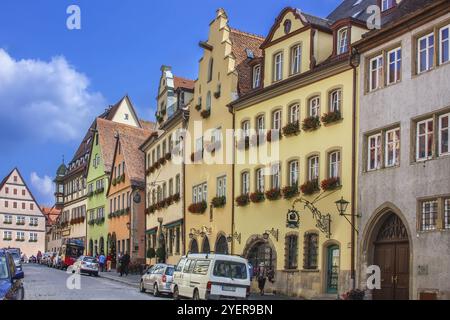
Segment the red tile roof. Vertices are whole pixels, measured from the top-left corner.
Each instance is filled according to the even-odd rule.
[[[45,216],[48,224],[52,225],[55,223],[61,212],[61,210],[57,209],[54,207],[51,208],[47,207],[41,207],[41,209]]]
[[[232,43],[232,53],[236,59],[236,69],[238,73],[238,94],[243,95],[252,89],[252,67],[247,63],[253,59],[248,58],[247,50],[249,50],[253,53],[254,59],[262,57],[262,51],[260,47],[264,40],[264,37],[244,32],[236,29],[230,28],[230,39]]]
[[[176,76],[174,76],[174,89],[182,88],[190,90],[194,90],[194,81],[192,80]]]

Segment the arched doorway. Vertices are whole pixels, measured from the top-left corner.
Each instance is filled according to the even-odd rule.
[[[104,239],[105,238],[101,237],[99,243],[99,254],[105,254]]]
[[[190,248],[189,252],[192,253],[198,253],[199,251],[198,247],[198,243],[196,239],[194,239],[191,241]]]
[[[215,253],[220,254],[228,254],[228,245],[226,237],[224,235],[220,235],[217,240],[216,242],[215,249]]]
[[[265,266],[274,270],[276,269],[276,254],[274,250],[267,241],[260,240],[262,241],[257,241],[252,244],[247,253],[246,257],[253,267],[253,268],[257,268],[263,262]]]
[[[210,251],[210,245],[208,237],[205,236],[203,240],[202,251],[202,253],[206,253],[206,254],[210,253],[211,249]]]
[[[381,290],[373,290],[373,299],[380,300],[405,300],[409,299],[409,243],[408,231],[399,216],[391,212],[387,212],[383,218],[379,220],[378,225],[373,231],[372,239],[373,251],[373,264],[379,266],[381,271]]]
[[[340,250],[339,246],[335,244],[327,245],[325,252],[326,256],[325,258],[326,264],[326,293],[332,294],[336,294],[338,291],[339,280],[340,264]]]

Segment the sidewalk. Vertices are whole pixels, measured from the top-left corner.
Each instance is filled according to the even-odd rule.
[[[124,284],[125,284],[138,288],[140,283],[141,275],[131,274],[127,275],[129,276],[124,275],[121,277],[119,273],[115,270],[111,270],[111,272],[100,272],[99,275],[100,277],[114,281],[120,282]]]

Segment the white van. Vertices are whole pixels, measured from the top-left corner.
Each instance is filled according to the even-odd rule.
[[[173,276],[172,292],[174,299],[185,297],[197,300],[202,299],[246,299],[250,292],[250,279],[248,261],[242,257],[218,254],[190,254],[182,257],[176,267]]]

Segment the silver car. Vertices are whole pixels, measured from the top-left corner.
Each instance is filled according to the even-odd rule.
[[[158,296],[162,293],[167,294],[171,294],[171,287],[173,280],[174,266],[165,264],[157,264],[148,269],[141,278],[140,285],[140,291],[145,292],[151,289],[154,296]]]
[[[80,256],[77,260],[73,265],[72,268],[72,272],[80,274],[85,273],[91,275],[98,276],[99,272],[99,266],[98,261],[95,257],[85,256]]]

